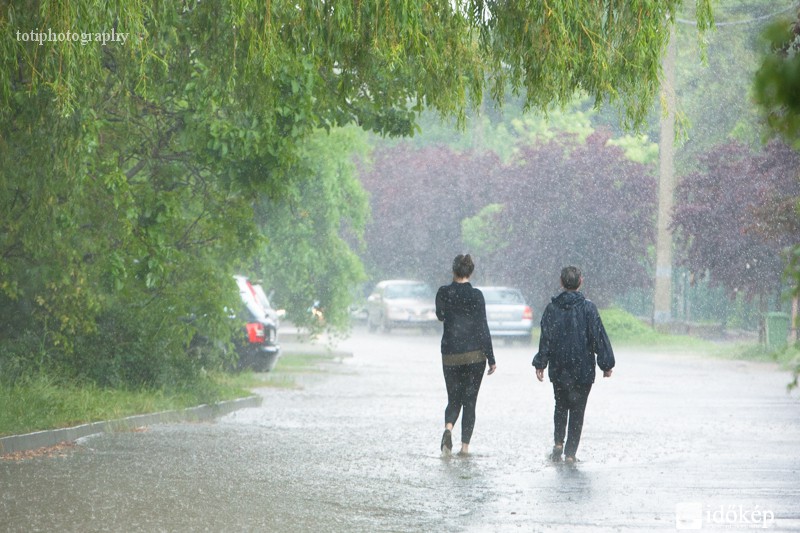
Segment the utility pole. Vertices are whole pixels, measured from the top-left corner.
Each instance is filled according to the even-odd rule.
[[[669,21],[670,34],[663,65],[663,74],[661,94],[663,108],[660,120],[658,205],[657,221],[656,266],[653,324],[657,329],[666,330],[672,321],[671,305],[672,301],[672,257],[673,245],[672,234],[669,228],[674,201],[675,177],[673,157],[674,153],[676,102],[675,85],[676,33],[674,21]]]

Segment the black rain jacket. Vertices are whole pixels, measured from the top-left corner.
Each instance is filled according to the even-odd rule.
[[[604,371],[611,370],[615,365],[614,353],[595,304],[576,291],[564,291],[548,304],[541,318],[541,333],[538,352],[531,363],[538,369],[549,368],[548,374],[550,381],[566,385],[594,383],[595,377],[595,363]]]
[[[474,287],[469,282],[461,283],[453,282],[449,285],[440,287],[436,296],[436,314],[439,320],[443,322],[443,334],[441,342],[441,351],[443,355],[464,353],[479,350],[483,351],[490,365],[495,364],[492,342],[486,317],[485,302],[482,292]]]

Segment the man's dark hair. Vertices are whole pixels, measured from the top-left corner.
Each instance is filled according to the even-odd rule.
[[[474,269],[474,264],[470,255],[458,254],[455,259],[454,258],[452,269],[455,276],[459,278],[465,278],[470,277]]]
[[[561,283],[564,288],[568,290],[577,290],[581,284],[582,274],[579,268],[574,266],[567,266],[562,269],[561,274]]]

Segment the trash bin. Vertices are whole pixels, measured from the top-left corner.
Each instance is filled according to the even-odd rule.
[[[770,312],[766,314],[766,340],[767,348],[774,349],[780,348],[788,344],[788,337],[791,318],[789,314],[781,312]]]

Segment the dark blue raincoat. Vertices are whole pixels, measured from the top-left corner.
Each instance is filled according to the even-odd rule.
[[[531,363],[538,369],[549,368],[548,374],[550,381],[566,385],[594,383],[595,378],[595,364],[605,371],[610,370],[616,365],[612,348],[596,307],[594,303],[587,299],[579,291],[564,291],[548,304],[541,318],[541,333],[538,352]]]

